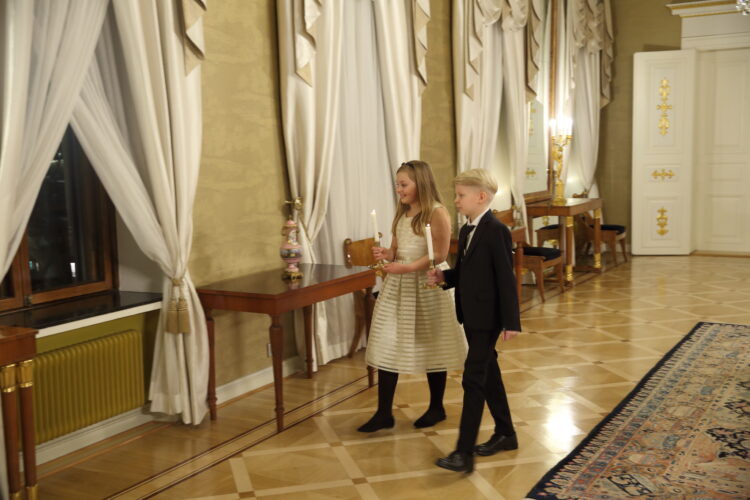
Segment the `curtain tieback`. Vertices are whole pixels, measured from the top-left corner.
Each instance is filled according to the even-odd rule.
[[[182,333],[191,334],[189,311],[188,304],[185,298],[181,296],[181,288],[184,284],[183,278],[170,278],[174,288],[171,300],[170,300],[167,313],[166,325],[165,329],[167,333],[172,333],[177,334]]]

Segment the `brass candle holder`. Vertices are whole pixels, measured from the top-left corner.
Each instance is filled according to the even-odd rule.
[[[572,139],[572,135],[555,135],[551,137],[552,147],[552,156],[554,163],[553,167],[554,181],[554,196],[552,201],[552,205],[557,206],[564,206],[566,203],[566,199],[564,193],[564,184],[562,179],[564,148],[569,144]]]
[[[369,268],[374,270],[378,277],[384,278],[386,274],[384,267],[387,261],[381,259],[370,265]],[[374,246],[380,247],[381,243],[380,239],[374,241]]]
[[[441,288],[446,285],[445,281],[440,281],[440,282],[433,284],[425,283],[424,286],[425,289],[436,289]],[[434,259],[430,259],[430,261],[428,271],[432,271],[436,268],[435,264]]]

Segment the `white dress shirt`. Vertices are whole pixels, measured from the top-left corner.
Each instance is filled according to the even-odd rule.
[[[467,237],[466,244],[464,250],[464,254],[469,247],[471,240],[476,229],[476,226],[482,218],[490,209],[489,206],[488,208],[472,221],[473,220],[469,220],[467,224],[474,225],[474,226],[468,234]]]

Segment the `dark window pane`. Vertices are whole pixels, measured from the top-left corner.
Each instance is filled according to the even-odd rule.
[[[9,270],[7,275],[0,283],[0,299],[4,299],[9,298],[14,296],[13,286],[12,281],[11,274],[12,270]]]
[[[32,294],[74,285],[103,280],[103,250],[101,246],[101,218],[105,216],[98,193],[96,176],[71,130],[68,129],[45,178],[28,225],[29,268],[31,280]]]

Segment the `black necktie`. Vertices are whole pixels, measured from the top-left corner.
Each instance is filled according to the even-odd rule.
[[[463,243],[463,247],[464,253],[468,246],[468,237],[471,232],[476,226],[467,223],[460,229],[459,239],[462,239]]]

